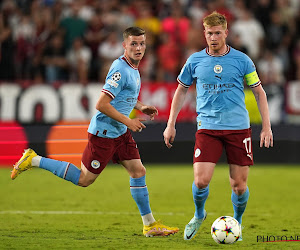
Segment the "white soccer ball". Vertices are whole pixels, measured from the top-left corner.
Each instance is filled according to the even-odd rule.
[[[234,218],[230,216],[221,216],[214,221],[211,227],[211,234],[214,241],[219,244],[231,244],[235,242],[239,239],[240,235],[240,227],[238,221]]]

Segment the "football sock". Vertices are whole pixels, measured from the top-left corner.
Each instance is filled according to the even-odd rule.
[[[40,162],[42,158],[41,156],[36,156],[32,158],[31,165],[34,167],[39,167],[40,163]]]
[[[199,219],[203,218],[204,216],[204,209],[205,203],[209,194],[209,186],[205,187],[207,188],[200,189],[196,186],[194,182],[193,181],[192,190],[194,200],[195,208],[195,217]]]
[[[74,165],[70,163],[51,159],[43,157],[40,161],[39,167],[49,171],[61,178],[66,179],[64,180],[70,181],[76,185],[78,185],[79,179],[81,172],[81,170],[79,169]]]
[[[234,217],[241,225],[242,223],[242,216],[246,208],[247,202],[249,198],[249,191],[248,186],[246,190],[242,195],[237,195],[236,193],[232,191],[231,199],[232,201],[234,212]]]
[[[130,190],[131,194],[137,205],[141,215],[142,216],[146,215],[151,213],[151,210],[149,202],[149,195],[145,180],[145,176],[138,178],[134,178],[130,177]]]
[[[152,213],[148,213],[150,214],[147,214],[143,216],[142,217],[143,225],[144,225],[148,226],[156,221],[154,218]]]

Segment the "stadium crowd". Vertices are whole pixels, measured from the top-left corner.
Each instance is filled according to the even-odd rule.
[[[27,80],[31,83],[46,83],[51,84],[69,82],[78,82],[85,84],[92,82],[103,82],[109,67],[114,59],[123,53],[122,40],[122,31],[129,26],[138,26],[144,28],[147,32],[147,47],[146,54],[139,67],[143,83],[163,82],[176,85],[176,78],[187,57],[191,54],[206,47],[203,33],[202,18],[215,10],[225,15],[229,23],[229,36],[228,40],[230,45],[248,54],[256,64],[259,75],[268,94],[282,93],[285,83],[292,80],[300,80],[300,4],[299,0],[164,0],[31,0],[1,0],[0,5],[0,81],[17,82]]]

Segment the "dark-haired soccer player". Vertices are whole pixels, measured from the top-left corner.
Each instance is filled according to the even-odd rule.
[[[106,78],[106,81],[96,105],[97,112],[91,120],[88,130],[88,143],[83,153],[82,158],[81,169],[70,163],[55,160],[39,156],[31,149],[27,149],[21,158],[15,165],[10,178],[14,179],[22,172],[33,167],[38,167],[53,172],[54,174],[79,186],[86,187],[93,183],[111,159],[115,163],[121,163],[128,172],[130,176],[130,188],[132,196],[138,206],[144,226],[143,233],[146,237],[153,236],[165,236],[179,232],[179,228],[166,226],[155,220],[150,209],[148,189],[147,188],[145,178],[146,170],[141,161],[137,145],[133,138],[129,129],[135,132],[140,131],[146,127],[140,118],[129,119],[129,115],[133,108],[137,109],[146,114],[153,120],[158,111],[155,107],[146,105],[140,102],[138,98],[141,85],[140,75],[138,69],[139,64],[144,55],[146,47],[146,35],[144,30],[138,27],[130,27],[123,32],[123,39],[124,54],[113,62]]]
[[[203,19],[204,33],[208,47],[202,51],[192,54],[187,60],[178,77],[179,84],[175,93],[172,103],[168,122],[164,134],[165,143],[168,148],[172,146],[176,133],[175,127],[176,119],[184,101],[188,89],[195,80],[197,93],[197,129],[194,151],[194,179],[192,190],[195,206],[195,215],[185,227],[184,240],[191,240],[196,234],[207,215],[204,206],[209,193],[209,184],[212,178],[215,166],[221,155],[223,148],[225,148],[229,167],[229,174],[232,191],[231,197],[234,213],[234,218],[238,220],[241,229],[242,218],[249,196],[249,190],[247,186],[247,181],[249,166],[253,164],[251,133],[249,118],[245,105],[244,80],[254,93],[262,119],[262,130],[260,136],[260,146],[273,146],[273,137],[270,123],[267,99],[253,63],[247,55],[228,46],[226,40],[228,34],[227,21],[224,15],[214,12]]]

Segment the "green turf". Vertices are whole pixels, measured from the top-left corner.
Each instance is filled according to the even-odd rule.
[[[180,227],[179,233],[173,236],[162,238],[147,238],[142,235],[142,222],[134,202],[130,194],[128,173],[119,166],[108,166],[94,184],[87,188],[81,188],[55,177],[52,173],[38,169],[25,172],[14,181],[10,180],[10,169],[0,169],[0,249],[222,249],[300,249],[300,241],[268,243],[257,242],[257,236],[277,236],[300,237],[299,213],[300,203],[300,166],[276,166],[256,165],[251,168],[249,178],[250,199],[243,220],[243,241],[230,245],[217,245],[210,236],[210,226],[215,219],[222,215],[232,215],[231,192],[228,179],[228,167],[224,165],[217,165],[210,187],[210,194],[206,204],[208,215],[207,219],[201,227],[201,231],[194,240],[187,242],[183,240],[184,225],[190,220],[194,212],[191,189],[193,175],[191,165],[147,165],[147,183],[149,191],[152,211],[156,219],[160,219],[166,224]]]

